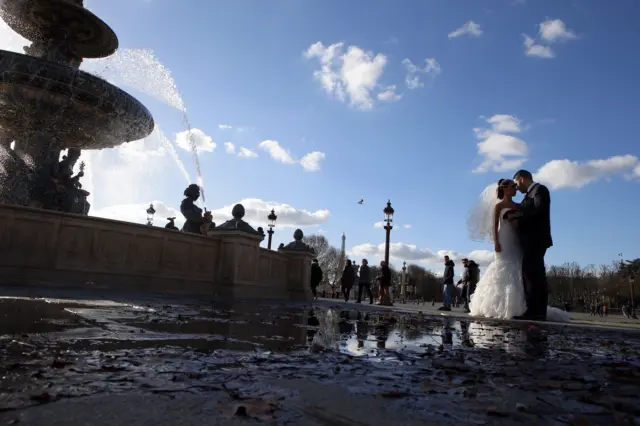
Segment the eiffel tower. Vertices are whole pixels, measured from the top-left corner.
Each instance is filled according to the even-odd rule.
[[[342,236],[341,248],[337,265],[337,268],[335,272],[335,279],[333,285],[335,292],[335,287],[339,288],[340,284],[340,279],[342,275],[342,270],[344,269],[346,257],[346,237],[343,231]]]

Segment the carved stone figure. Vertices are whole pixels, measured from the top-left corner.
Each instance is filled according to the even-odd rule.
[[[194,203],[200,198],[200,187],[195,184],[191,184],[185,189],[184,194],[185,197],[182,202],[180,208],[181,212],[186,219],[182,229],[185,232],[207,235],[207,232],[212,221],[212,217],[210,212],[205,212]]]
[[[281,245],[277,250],[284,250],[307,251],[315,254],[315,250],[313,248],[302,241],[304,237],[303,231],[300,229],[296,229],[293,235],[294,241],[286,245]]]
[[[253,228],[246,222],[242,219],[245,215],[245,207],[241,204],[236,204],[232,210],[232,219],[216,227],[216,231],[233,230],[241,231],[246,232],[257,235],[262,235]]]
[[[175,217],[169,217],[171,218],[167,218],[168,222],[165,226],[165,229],[169,229],[179,231],[179,230],[175,224]]]
[[[81,163],[79,173],[74,176],[73,170],[81,154],[81,150],[71,148],[61,161],[53,160],[49,168],[43,168],[41,173],[35,176],[35,184],[33,190],[31,206],[38,207],[49,210],[54,210],[78,214],[87,215],[90,207],[87,198],[90,194],[88,191],[83,190],[80,180],[84,175],[84,163]]]

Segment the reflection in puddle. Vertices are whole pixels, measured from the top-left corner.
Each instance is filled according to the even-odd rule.
[[[59,395],[76,396],[146,389],[162,392],[221,390],[220,383],[235,383],[246,393],[265,392],[263,384],[275,380],[312,380],[318,383],[346,386],[352,393],[375,395],[401,395],[409,400],[389,401],[405,412],[417,412],[439,422],[442,411],[420,412],[430,403],[469,411],[462,418],[480,414],[490,404],[518,397],[518,403],[539,404],[536,394],[549,391],[565,406],[556,410],[594,410],[600,400],[590,394],[587,402],[584,392],[617,392],[618,407],[638,407],[637,383],[628,380],[640,376],[640,340],[636,334],[545,325],[535,326],[503,322],[478,321],[382,311],[371,308],[348,310],[322,307],[237,303],[230,305],[139,303],[79,300],[0,298],[0,374],[7,399],[0,401],[0,410],[35,404],[31,397],[45,386]],[[545,424],[537,417],[526,422]]]

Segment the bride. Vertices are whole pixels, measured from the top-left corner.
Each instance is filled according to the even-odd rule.
[[[525,293],[522,278],[522,252],[518,238],[516,224],[503,218],[506,212],[521,206],[512,200],[517,192],[516,185],[512,180],[500,179],[497,184],[491,185],[484,190],[480,198],[480,202],[472,212],[468,224],[471,239],[478,241],[488,241],[494,243],[495,251],[495,259],[487,268],[479,282],[469,304],[470,315],[491,318],[509,319],[524,314],[527,308],[525,298]],[[547,320],[557,322],[569,322],[569,316],[566,312],[547,306]]]

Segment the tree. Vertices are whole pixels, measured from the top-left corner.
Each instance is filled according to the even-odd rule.
[[[331,245],[325,236],[316,234],[303,237],[303,242],[305,243],[314,249],[316,253],[316,257],[323,272],[323,279],[320,285],[320,290],[330,291],[329,286],[337,281],[341,272],[337,270],[339,266],[340,254],[339,250]]]
[[[409,264],[407,267],[407,272],[410,278],[410,282],[415,283],[416,294],[426,300],[442,300],[442,285],[441,280],[437,278],[433,271],[427,270],[423,267],[415,264]]]
[[[331,246],[327,238],[322,235],[314,234],[303,237],[303,242],[313,248],[315,251],[320,263],[320,258],[324,256],[331,247]]]

